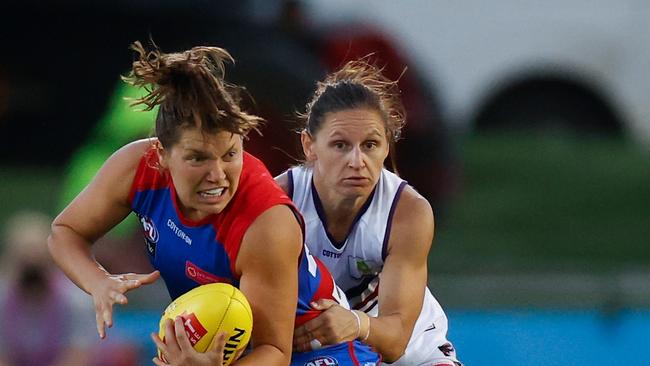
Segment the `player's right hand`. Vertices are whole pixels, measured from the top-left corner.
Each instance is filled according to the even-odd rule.
[[[361,325],[357,322],[356,318],[351,311],[341,306],[335,301],[328,299],[320,299],[310,305],[312,308],[323,312],[315,318],[308,321],[294,330],[293,347],[294,351],[301,352],[305,352],[315,350],[314,345],[320,346],[331,345],[354,340],[359,337]]]
[[[190,342],[184,326],[182,318],[179,316],[172,321],[171,319],[166,319],[164,324],[166,337],[163,341],[155,332],[151,334],[152,339],[159,351],[160,357],[154,357],[152,361],[157,366],[194,366],[205,365],[207,366],[223,364],[224,351],[227,338],[227,334],[222,331],[218,332],[214,337],[205,353],[201,353],[195,350]],[[235,360],[242,353],[240,352],[235,356]]]
[[[133,289],[139,288],[140,286],[153,283],[161,276],[158,270],[147,274],[136,274],[132,273],[116,275],[107,274],[107,276],[96,282],[91,288],[89,292],[93,298],[95,310],[97,330],[99,335],[102,339],[106,337],[106,327],[112,327],[113,322],[112,317],[112,308],[115,303],[122,305],[127,304],[128,300],[125,293]]]

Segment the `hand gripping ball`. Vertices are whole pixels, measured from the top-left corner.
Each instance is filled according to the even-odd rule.
[[[238,351],[246,347],[250,339],[252,328],[252,313],[249,303],[241,291],[231,285],[223,283],[212,283],[197,287],[182,295],[172,302],[165,310],[161,318],[159,328],[159,338],[165,339],[164,319],[174,320],[179,315],[183,320],[185,331],[194,349],[200,352],[205,352],[210,345],[213,338],[218,332],[223,331],[227,332],[227,339],[224,350],[224,366],[229,365]]]

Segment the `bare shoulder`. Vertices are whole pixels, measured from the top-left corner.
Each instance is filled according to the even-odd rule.
[[[288,171],[286,171],[275,177],[275,180],[278,185],[283,189],[285,193],[288,193],[289,189],[289,176]]]
[[[282,204],[273,206],[261,214],[251,225],[245,237],[260,237],[264,239],[259,242],[265,247],[268,243],[278,243],[278,245],[291,245],[296,242],[300,244],[302,238],[302,232],[297,218],[290,207]],[[301,245],[298,245],[299,250]]]
[[[424,224],[428,223],[433,226],[434,217],[432,208],[428,200],[418,193],[414,188],[409,185],[406,185],[397,204],[394,218],[394,222],[403,222],[412,225]]]
[[[55,224],[71,227],[77,233],[92,243],[103,235],[128,215],[131,209],[129,195],[139,162],[155,140],[139,140],[126,145],[115,152],[104,163],[99,171],[91,181],[59,215],[55,220]]]
[[[127,198],[139,163],[147,151],[156,143],[157,139],[142,139],[130,143],[117,150],[106,161],[91,184],[91,186],[96,188],[117,200],[124,203]]]
[[[434,217],[432,208],[428,201],[410,186],[406,186],[399,199],[393,218],[388,250],[389,254],[410,257],[414,256],[427,258],[426,257],[433,241],[434,229]]]
[[[117,164],[126,168],[136,166],[147,151],[158,142],[156,138],[148,138],[134,141],[125,145],[116,151],[107,161],[107,163]]]
[[[259,216],[255,220],[247,230],[242,241],[236,265],[238,272],[244,267],[267,265],[265,263],[282,262],[297,259],[299,254],[302,249],[302,232],[297,219],[292,210],[287,205],[277,205],[268,209]]]

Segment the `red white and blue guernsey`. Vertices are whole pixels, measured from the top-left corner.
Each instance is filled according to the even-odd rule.
[[[158,169],[158,155],[152,147],[141,159],[132,184],[129,200],[133,212],[137,214],[142,225],[149,258],[153,266],[160,271],[172,300],[199,285],[216,282],[226,282],[238,287],[239,279],[234,268],[243,237],[250,226],[263,212],[276,205],[286,205],[293,210],[304,231],[303,219],[289,198],[275,182],[263,163],[248,153],[244,153],[243,168],[236,193],[223,211],[197,222],[186,219],[176,205],[176,192],[169,172]],[[336,286],[330,273],[320,261],[311,256],[306,247],[301,255],[299,266],[299,294],[296,317],[296,327],[320,314],[309,306],[310,302],[323,298],[332,299],[347,306],[347,300],[339,295],[340,290]],[[362,366],[379,364],[381,357],[361,342],[354,341],[306,353],[294,353],[291,365],[339,365]]]

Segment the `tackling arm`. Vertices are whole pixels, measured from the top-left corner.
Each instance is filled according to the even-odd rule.
[[[365,342],[375,347],[383,355],[385,362],[392,362],[398,359],[404,352],[413,330],[416,321],[420,313],[427,281],[427,258],[433,240],[434,222],[432,210],[428,202],[410,187],[407,186],[399,202],[393,219],[392,228],[388,245],[388,253],[380,276],[379,291],[379,313],[377,318],[369,317],[370,326],[368,336]]]

